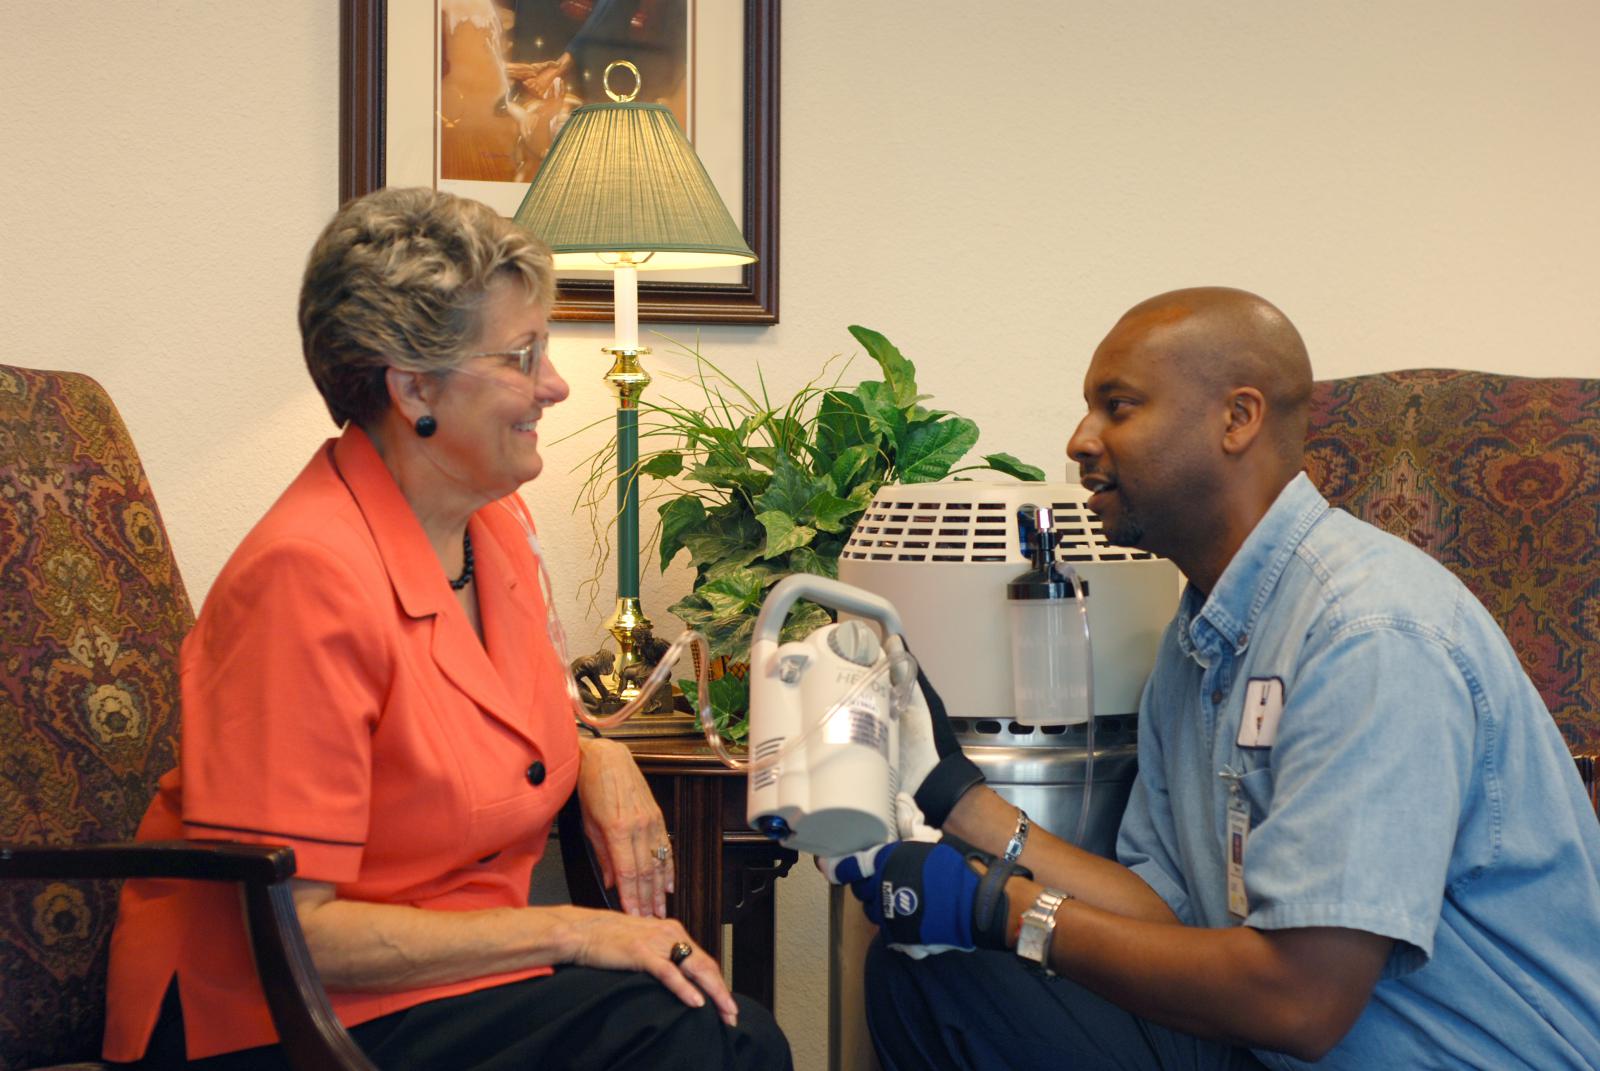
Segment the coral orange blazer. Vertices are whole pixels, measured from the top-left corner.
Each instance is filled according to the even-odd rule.
[[[522,906],[555,814],[574,789],[580,757],[559,658],[550,641],[525,508],[515,496],[483,508],[469,520],[483,633],[481,643],[452,592],[415,515],[365,433],[353,428],[324,446],[235,552],[213,586],[180,658],[183,715],[180,766],[165,777],[139,831],[139,839],[222,838],[293,846],[300,877],[335,884],[340,898],[452,911]],[[168,984],[177,976],[191,1059],[274,1042],[276,1037],[252,964],[235,888],[207,883],[142,880],[125,885],[111,951],[105,1057],[126,1062],[142,1055]],[[332,992],[339,1018],[351,1025],[426,1001],[548,972],[539,968],[396,993]]]

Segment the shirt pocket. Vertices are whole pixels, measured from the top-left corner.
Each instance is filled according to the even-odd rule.
[[[1235,753],[1233,769],[1240,771],[1240,775],[1236,780],[1239,792],[1249,805],[1252,829],[1265,818],[1271,806],[1274,784],[1269,754],[1264,754],[1258,751],[1240,751]]]

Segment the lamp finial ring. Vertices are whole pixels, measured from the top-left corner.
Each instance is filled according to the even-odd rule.
[[[642,86],[642,78],[638,69],[634,64],[626,60],[616,60],[607,65],[603,73],[602,82],[608,97],[615,102],[624,103],[633,101],[638,95]],[[609,82],[613,70],[619,67],[624,68],[632,73],[635,80],[635,85],[632,91],[625,96],[621,95],[612,89]]]

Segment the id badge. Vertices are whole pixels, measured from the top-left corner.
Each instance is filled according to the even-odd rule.
[[[1248,914],[1249,910],[1244,878],[1244,857],[1250,830],[1249,804],[1235,782],[1229,793],[1227,831],[1227,896],[1230,915],[1242,921]]]

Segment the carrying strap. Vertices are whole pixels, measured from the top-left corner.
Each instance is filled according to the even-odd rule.
[[[973,907],[972,934],[977,947],[1004,951],[1007,947],[1007,925],[1009,914],[1009,898],[1005,891],[1006,881],[1015,874],[1031,880],[1034,876],[1029,868],[983,851],[952,835],[945,834],[941,841],[959,851],[967,862],[978,861],[986,868],[976,891]]]

